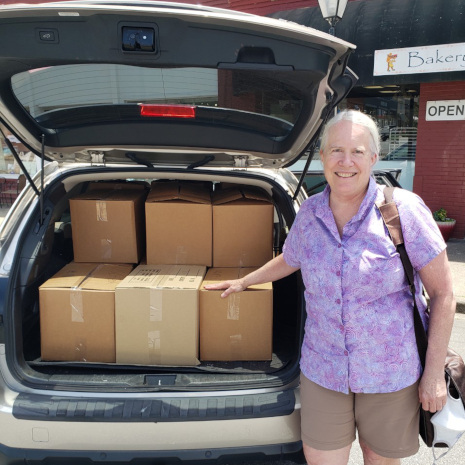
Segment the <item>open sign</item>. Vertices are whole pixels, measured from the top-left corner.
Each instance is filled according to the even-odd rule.
[[[445,101],[428,101],[426,107],[426,120],[428,121],[465,120],[465,100],[447,100]]]

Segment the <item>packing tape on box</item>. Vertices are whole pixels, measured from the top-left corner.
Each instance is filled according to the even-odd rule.
[[[151,364],[156,365],[160,364],[161,358],[161,333],[158,329],[153,331],[148,331],[148,350],[149,360]]]
[[[238,293],[233,293],[228,296],[228,298],[227,319],[230,320],[239,320],[240,298],[240,294]]]
[[[230,343],[230,349],[231,359],[236,360],[242,360],[242,335],[240,334],[235,334],[237,335],[232,335],[229,337]]]
[[[101,257],[103,260],[107,259],[111,259],[112,255],[112,243],[111,239],[101,239]]]
[[[162,310],[162,292],[155,292],[151,289],[149,300],[149,322],[161,322],[163,317]]]
[[[72,288],[70,292],[71,319],[72,322],[83,323],[84,321],[83,303],[82,296],[81,288],[77,286]]]
[[[87,361],[87,346],[86,339],[81,337],[80,337],[75,340],[74,347],[74,349],[76,353],[76,360],[85,361],[83,362]]]
[[[248,266],[249,260],[248,256],[249,254],[245,251],[241,251],[240,253],[238,265],[236,265],[240,268],[243,268]]]
[[[185,246],[179,245],[176,248],[176,262],[174,263],[179,264],[183,264],[187,263],[187,255],[188,257],[187,251]]]
[[[148,344],[149,350],[154,351],[160,351],[161,345],[161,334],[159,330],[155,330],[153,331],[149,331],[148,334]]]
[[[108,221],[107,207],[105,201],[96,201],[96,209],[97,221],[104,221],[104,222]]]
[[[70,289],[70,297],[71,317],[71,321],[73,322],[84,323],[84,312],[83,305],[82,290],[81,286],[90,276],[104,266],[103,264],[99,264],[85,275],[79,283],[75,286]]]

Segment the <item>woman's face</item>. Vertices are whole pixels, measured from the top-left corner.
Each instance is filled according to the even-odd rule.
[[[331,188],[332,194],[349,198],[365,194],[373,166],[376,161],[376,155],[371,153],[370,144],[370,135],[368,130],[363,126],[347,121],[342,120],[329,129],[327,143],[325,149],[320,154],[323,163],[324,173],[327,181]]]

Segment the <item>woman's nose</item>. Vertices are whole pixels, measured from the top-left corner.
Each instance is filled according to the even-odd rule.
[[[353,163],[353,160],[350,152],[349,151],[345,151],[341,153],[341,157],[339,161],[339,163],[341,163],[345,165],[349,164],[349,165]]]

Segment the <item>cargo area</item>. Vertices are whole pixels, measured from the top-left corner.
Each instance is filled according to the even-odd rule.
[[[285,385],[298,377],[300,348],[304,322],[303,288],[299,272],[277,282],[254,287],[225,299],[219,297],[220,292],[203,290],[204,283],[233,279],[259,267],[282,251],[283,242],[295,216],[295,207],[288,192],[272,179],[250,173],[227,175],[202,171],[187,175],[181,171],[101,170],[97,168],[54,180],[44,191],[42,216],[39,208],[29,214],[27,232],[19,241],[12,273],[16,285],[8,294],[14,310],[5,323],[15,325],[14,360],[10,360],[25,382],[35,386],[46,385],[55,389],[101,389],[102,385],[114,391],[162,389],[167,390],[211,390],[255,388]]]

